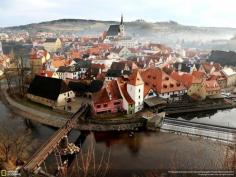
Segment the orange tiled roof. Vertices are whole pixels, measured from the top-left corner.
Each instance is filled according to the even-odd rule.
[[[206,80],[203,82],[204,88],[205,86],[206,91],[216,91],[220,90],[220,87],[217,81],[215,80]]]
[[[127,88],[127,83],[125,79],[123,78],[118,78],[117,82],[119,85],[121,91],[124,98],[128,103],[129,104],[134,104],[134,100],[132,99],[128,93]]]
[[[194,77],[201,79],[205,77],[206,77],[205,73],[204,73],[200,71],[193,71],[192,74]]]
[[[138,70],[136,69],[137,70],[133,70],[133,72],[129,77],[129,79],[128,84],[132,85],[136,85],[134,86],[144,84],[143,80]]]
[[[144,83],[145,81],[144,87],[149,87],[155,91],[159,93],[164,93],[178,91],[186,90],[186,89],[183,84],[175,80],[160,69],[158,68],[150,68],[145,71],[141,73]]]
[[[93,99],[94,103],[97,104],[105,102],[108,102],[114,100],[122,99],[122,97],[119,90],[117,81],[115,80],[111,80],[113,81],[109,81],[103,84],[105,85],[103,87],[99,92],[95,93],[94,92]]]

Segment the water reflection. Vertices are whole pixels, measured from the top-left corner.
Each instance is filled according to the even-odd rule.
[[[193,122],[197,122],[210,124],[215,125],[220,125],[222,126],[236,128],[236,109],[229,109],[227,110],[210,111],[204,112],[192,113],[181,115],[181,114],[173,116],[171,117],[175,117],[175,118],[188,120]]]
[[[140,133],[133,134],[132,132],[121,132],[123,133],[115,132],[98,132],[94,133],[94,136],[96,143],[103,143],[105,144],[107,148],[109,148],[113,146],[118,144],[129,149],[130,153],[132,153],[134,156],[135,154],[137,155],[140,150],[142,142],[143,136],[142,137]]]

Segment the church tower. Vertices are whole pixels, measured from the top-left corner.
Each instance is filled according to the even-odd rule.
[[[123,13],[121,16],[120,29],[121,36],[124,37],[125,33],[124,24],[123,17]]]

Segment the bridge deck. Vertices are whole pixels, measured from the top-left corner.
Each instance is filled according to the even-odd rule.
[[[82,116],[86,112],[87,108],[87,106],[82,106],[79,111],[76,113],[70,118],[68,120],[64,126],[63,126],[53,135],[41,146],[31,158],[28,162],[24,167],[23,169],[26,171],[31,172],[35,172],[40,166],[43,162],[54,150],[59,144],[63,137],[66,136],[77,123],[78,118]]]

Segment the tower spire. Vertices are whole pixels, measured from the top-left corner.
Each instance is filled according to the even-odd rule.
[[[123,14],[121,14],[121,20],[120,25],[123,25]]]

